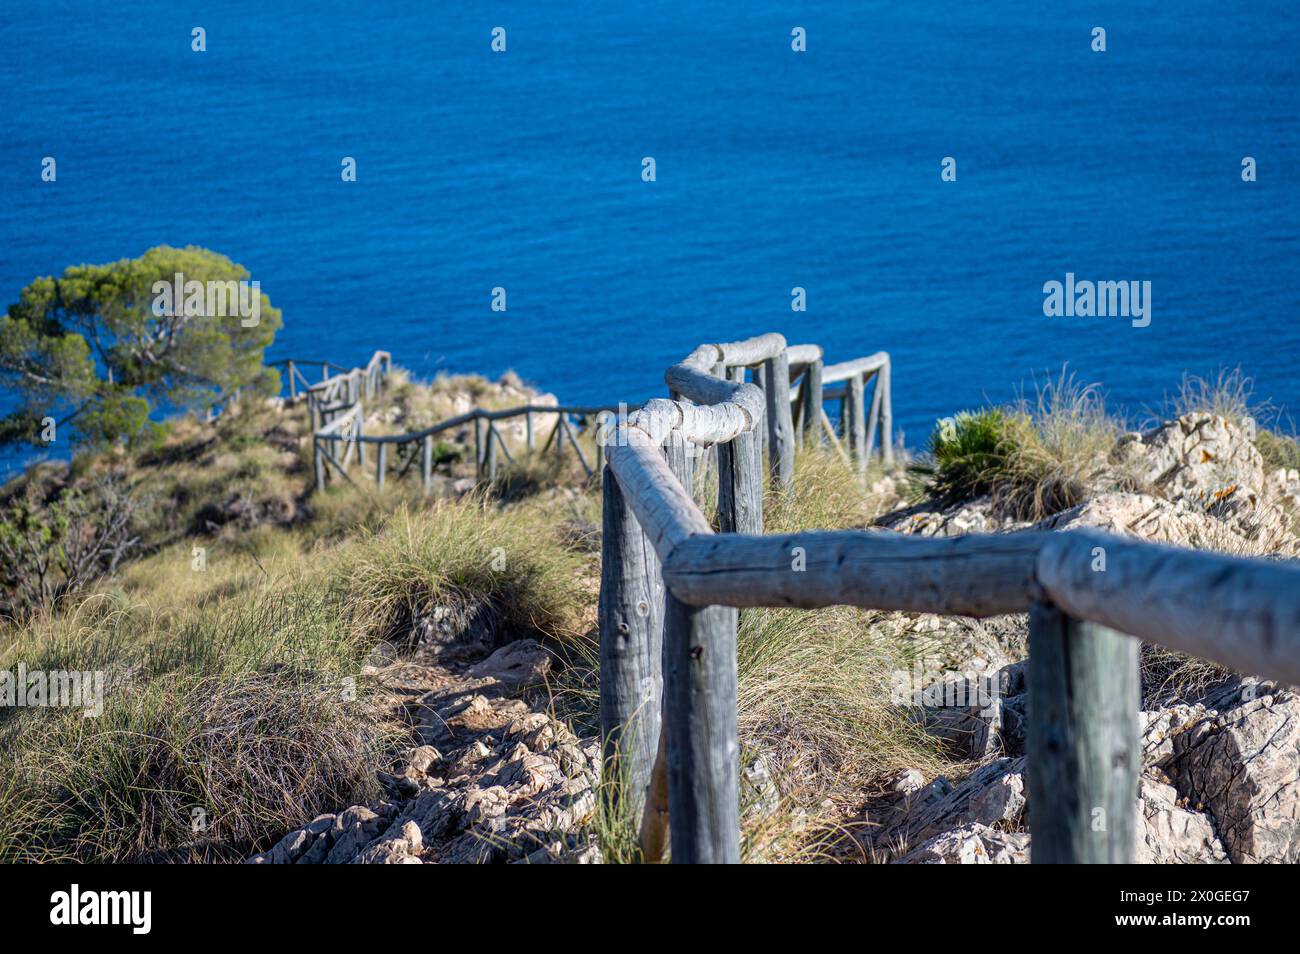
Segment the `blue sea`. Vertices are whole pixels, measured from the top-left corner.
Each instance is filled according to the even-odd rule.
[[[286,322],[269,355],[361,363],[380,347],[417,374],[515,371],[565,400],[613,402],[663,394],[662,370],[698,344],[771,331],[825,347],[829,362],[887,349],[893,356],[896,423],[917,446],[939,415],[1015,394],[1067,365],[1137,417],[1178,387],[1181,376],[1239,366],[1256,380],[1256,398],[1291,412],[1299,408],[1300,6],[1292,2],[1079,3],[633,3],[144,2],[125,4],[5,0],[0,19],[0,296],[7,305],[33,277],[140,254],[155,244],[208,246],[244,264]],[[1043,285],[1070,272],[1079,279],[1151,281],[1151,321],[1045,317]],[[41,182],[42,156],[57,158],[57,183]],[[342,157],[356,158],[357,182],[341,181]],[[490,310],[495,286],[507,289],[507,312]],[[1244,156],[1257,160],[1257,182],[1241,181]],[[791,311],[793,287],[806,288],[807,311]],[[207,52],[191,51],[192,28],[206,30]],[[957,160],[957,181],[940,179],[944,156]],[[495,26],[506,28],[506,53],[490,49]],[[806,29],[807,52],[791,50],[793,28]],[[1106,52],[1092,51],[1093,27],[1106,29]],[[656,159],[656,182],[641,180],[645,156]]]

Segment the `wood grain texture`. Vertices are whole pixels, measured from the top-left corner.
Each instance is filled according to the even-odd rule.
[[[763,525],[763,488],[761,452],[756,433],[745,433],[725,444],[717,445],[718,470],[718,498],[717,505],[719,528],[723,533],[762,534]]]
[[[788,347],[785,338],[780,333],[768,333],[739,341],[716,345],[723,363],[728,366],[753,366],[785,352]]]
[[[889,362],[889,353],[881,351],[868,356],[839,363],[825,366],[823,372],[823,381],[828,384],[846,380],[851,377],[865,373],[876,372]]]
[[[648,436],[634,427],[620,429],[622,443],[607,448],[607,465],[619,479],[625,497],[662,560],[679,543],[697,534],[711,535],[712,531],[688,492],[673,475],[658,447]]]
[[[693,605],[821,607],[835,605],[853,605],[867,608],[983,617],[1027,610],[1039,551],[1051,534],[1042,532],[929,538],[882,532],[844,531],[814,531],[791,534],[759,536],[723,534],[693,537],[680,543],[664,560],[664,580],[675,597]]]
[[[892,406],[892,366],[888,354],[878,372],[876,386],[881,391],[880,412],[882,457],[886,466],[891,466],[894,461],[894,440]]]
[[[1218,663],[1236,671],[1300,686],[1300,570],[1293,564],[1223,555],[1133,540],[1089,530],[1074,530],[1051,535],[1038,559],[1037,576],[1051,601],[1074,618],[1087,619],[1154,643]]]
[[[863,377],[859,374],[848,379],[847,386],[846,418],[845,425],[851,455],[859,472],[866,472],[868,452],[866,442],[865,395]]]
[[[736,609],[718,606],[693,607],[667,595],[664,623],[664,678],[665,722],[672,857],[673,863],[739,863],[739,749],[736,724]]]
[[[805,442],[815,445],[822,444],[821,418],[824,399],[824,393],[822,373],[823,367],[819,359],[808,364],[803,377],[801,404],[801,423]]]
[[[1139,737],[1138,641],[1099,625],[1070,618],[1053,606],[1035,601],[1030,611],[1026,756],[1032,863],[1132,863],[1134,856],[1138,785],[1142,756]]]
[[[658,560],[629,506],[616,477],[607,474],[603,484],[601,583],[598,608],[600,675],[600,716],[606,777],[621,781],[609,794],[631,798],[639,808],[650,777],[659,737],[662,696],[663,610],[664,595]]]
[[[881,411],[883,390],[881,378],[877,377],[872,393],[867,421],[865,448],[865,453],[868,460],[874,451]]]
[[[767,445],[769,465],[774,482],[787,492],[793,489],[794,469],[794,446],[795,442],[790,395],[789,366],[784,350],[764,362],[765,408],[767,419]]]
[[[423,492],[428,495],[432,490],[432,480],[434,457],[433,436],[425,436],[421,442],[421,475]]]
[[[800,345],[788,345],[786,351],[792,374],[804,365],[822,361],[824,356],[821,346],[813,344],[802,344]]]
[[[656,755],[646,793],[639,836],[642,859],[645,863],[659,863],[667,846],[669,823],[666,733],[660,729]],[[671,471],[684,488],[691,488],[693,481],[693,455],[690,443],[679,434],[671,434],[664,445],[664,455]],[[661,602],[667,597],[660,579],[659,598]]]

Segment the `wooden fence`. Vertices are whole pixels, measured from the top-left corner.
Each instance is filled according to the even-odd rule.
[[[622,794],[642,810],[641,847],[646,860],[660,860],[669,835],[673,862],[739,862],[739,747],[736,724],[736,629],[738,608],[763,606],[815,608],[835,605],[980,617],[1029,612],[1027,770],[1034,862],[1132,862],[1134,852],[1139,751],[1138,638],[1251,673],[1300,684],[1300,571],[1285,565],[1149,544],[1089,531],[1030,532],[931,539],[864,530],[762,535],[762,467],[757,442],[765,435],[777,480],[786,480],[787,424],[763,419],[791,407],[780,395],[795,359],[808,370],[821,356],[787,346],[778,334],[699,348],[664,376],[674,400],[652,400],[626,419],[609,442],[604,497],[600,606],[601,723],[607,770],[623,781]],[[830,377],[847,382],[851,435],[863,419],[862,385],[874,374],[877,394],[856,446],[866,449],[872,420],[880,420],[889,446],[889,362],[873,357],[804,375],[805,408],[818,407],[816,391]],[[718,446],[718,534],[692,499],[690,444]],[[774,389],[745,382],[730,369],[756,366]]]
[[[389,352],[376,351],[366,367],[347,369],[330,362],[287,359],[272,364],[285,369],[290,397],[306,396],[313,438],[313,464],[316,488],[321,491],[334,475],[352,481],[351,467],[364,472],[369,463],[366,445],[374,445],[373,480],[382,489],[391,471],[397,480],[414,473],[417,460],[425,493],[431,490],[437,436],[473,426],[476,478],[494,481],[502,463],[515,463],[515,455],[499,429],[502,422],[524,418],[524,454],[537,452],[537,424],[554,422],[540,449],[541,453],[572,451],[588,477],[603,474],[607,440],[602,438],[641,405],[557,406],[531,404],[497,410],[476,409],[419,430],[385,435],[365,433],[365,403],[380,395],[392,366]],[[746,348],[732,347],[710,371],[733,382],[743,382],[747,369],[759,385],[767,428],[718,445],[718,458],[737,452],[753,455],[752,467],[762,470],[760,461],[766,451],[774,479],[787,488],[793,477],[793,448],[805,439],[828,440],[842,456],[864,470],[874,449],[878,421],[883,434],[880,455],[892,463],[889,357],[884,353],[823,369],[821,348],[812,344],[787,348],[780,334],[758,337]],[[756,488],[740,488],[755,510],[741,527],[761,529],[761,495]],[[840,433],[824,411],[823,399],[841,400]],[[864,401],[865,385],[875,378],[870,415]],[[590,458],[578,436],[583,434],[595,437]],[[822,382],[846,382],[841,389],[823,393]],[[313,385],[302,371],[320,369],[321,380]]]

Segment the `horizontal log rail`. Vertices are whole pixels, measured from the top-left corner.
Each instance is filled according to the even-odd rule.
[[[1026,769],[1033,815],[1033,862],[1132,862],[1141,756],[1138,740],[1138,639],[1152,642],[1252,674],[1300,685],[1300,570],[1291,565],[1175,548],[1084,530],[919,538],[887,531],[817,531],[763,536],[761,457],[752,451],[770,410],[791,407],[731,373],[735,367],[760,367],[763,385],[804,375],[822,359],[810,350],[774,363],[780,336],[766,335],[727,345],[702,345],[664,375],[674,400],[652,400],[621,424],[607,450],[600,600],[601,721],[606,770],[623,783],[605,797],[629,799],[642,814],[640,846],[645,860],[660,861],[668,830],[674,862],[740,861],[735,639],[738,607],[852,607],[975,616],[1030,612],[1029,696]],[[691,494],[693,456],[681,450],[692,443],[717,446],[719,534],[710,526]],[[845,381],[852,393],[875,374],[884,418],[888,392],[888,355],[820,368],[816,384]]]
[[[608,416],[628,413],[628,405],[566,405],[528,404],[493,410],[477,408],[421,429],[393,434],[364,433],[364,419],[350,415],[352,409],[360,407],[362,390],[355,383],[373,375],[375,383],[363,392],[368,396],[377,394],[387,373],[387,353],[378,353],[385,361],[382,375],[376,375],[373,368],[355,370],[315,385],[316,396],[312,399],[313,449],[316,490],[324,490],[332,473],[344,473],[354,455],[341,456],[334,452],[335,443],[343,440],[362,448],[368,445],[375,447],[375,484],[381,489],[385,486],[391,460],[399,479],[412,472],[417,458],[421,463],[419,471],[424,492],[432,492],[436,436],[471,426],[474,430],[476,478],[482,480],[496,480],[501,454],[511,463],[515,458],[497,426],[499,422],[525,418],[525,447],[527,454],[536,451],[535,418],[555,417],[555,423],[541,451],[563,454],[567,442],[588,477],[600,474],[605,450],[600,440],[595,441],[596,461],[591,463],[579,442],[579,434],[589,431],[598,434]],[[344,413],[350,425],[342,428],[333,427]],[[367,457],[362,451],[354,456],[363,467]],[[325,467],[320,459],[324,451],[326,460],[335,466]]]

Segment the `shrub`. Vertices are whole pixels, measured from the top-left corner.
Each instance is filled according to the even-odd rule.
[[[1137,482],[1109,459],[1123,426],[1108,415],[1097,385],[1083,384],[1065,370],[1058,378],[1036,387],[1033,399],[1021,398],[1012,408],[987,408],[940,421],[930,439],[927,461],[911,469],[922,478],[925,490],[946,505],[989,493],[1004,512],[1021,519],[1036,520],[1082,503],[1091,493],[1109,489],[1134,489]]]
[[[913,465],[912,471],[926,478],[931,493],[945,503],[953,503],[990,493],[1006,482],[1011,466],[1025,439],[1028,423],[1021,417],[998,408],[987,408],[973,412],[962,412],[938,422],[929,439],[928,450],[929,463]]]
[[[134,496],[118,474],[104,474],[85,488],[62,488],[49,504],[34,499],[34,485],[28,484],[24,494],[11,500],[0,512],[0,613],[9,616],[23,616],[37,609],[52,609],[58,601],[82,589],[95,577],[112,573],[140,544],[138,532],[140,499]]]

